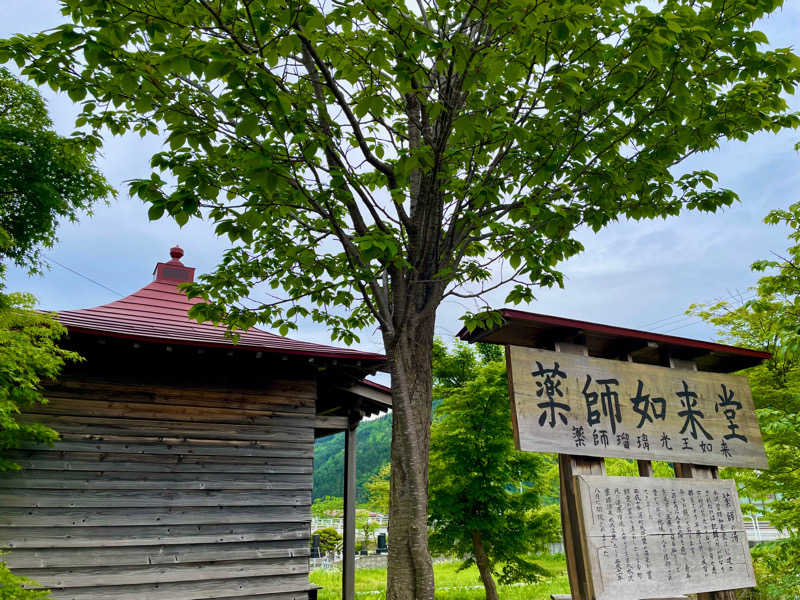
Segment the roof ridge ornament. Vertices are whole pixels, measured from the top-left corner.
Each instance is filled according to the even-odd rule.
[[[180,259],[184,256],[184,252],[182,248],[176,244],[175,246],[170,249],[170,255],[172,259],[169,263],[177,263],[182,265]]]
[[[154,270],[154,281],[175,284],[187,282],[193,282],[195,268],[185,266],[180,260],[184,255],[184,250],[176,244],[169,251],[171,259],[167,262],[158,262]]]

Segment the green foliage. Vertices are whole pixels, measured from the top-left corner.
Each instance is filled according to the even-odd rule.
[[[364,483],[364,487],[368,494],[369,498],[369,508],[375,512],[384,514],[388,514],[390,494],[390,485],[391,463],[385,463],[369,480]]]
[[[363,537],[364,547],[366,547],[374,532],[378,525],[374,521],[370,520],[369,515],[359,515],[357,513],[355,526],[357,531],[359,531]]]
[[[194,305],[194,316],[246,327],[258,320],[288,332],[303,315],[328,324],[334,338],[353,342],[357,331],[377,321],[387,335],[396,336],[406,305],[402,295],[413,280],[435,309],[448,287],[496,280],[499,270],[490,266],[498,253],[508,262],[509,302],[530,301],[533,284],[561,285],[558,263],[582,249],[572,232],[582,224],[597,230],[619,217],[638,219],[675,215],[683,208],[712,211],[737,199],[733,191],[717,187],[715,174],[702,170],[681,174],[674,166],[688,156],[717,147],[722,138],[742,140],[757,132],[798,126],[798,118],[785,104],[800,78],[800,60],[788,49],[765,50],[766,38],[753,24],[780,6],[780,1],[675,0],[658,4],[621,2],[442,1],[420,12],[402,2],[285,3],[272,0],[255,3],[150,1],[131,10],[113,0],[64,0],[63,13],[70,22],[36,35],[19,35],[0,44],[0,61],[15,60],[27,76],[67,93],[83,107],[77,123],[96,141],[103,126],[114,134],[164,132],[169,145],[152,158],[152,177],[131,182],[130,192],[149,203],[152,220],[170,214],[180,225],[204,214],[235,244],[215,271],[187,289],[213,302]],[[298,302],[268,301],[248,309],[234,306],[264,280]],[[168,187],[161,172],[174,174],[177,185]]]
[[[390,414],[371,420],[362,422],[357,429],[356,474],[356,499],[359,504],[368,502],[370,498],[366,483],[389,462],[392,430],[392,416]],[[326,496],[343,496],[344,460],[344,434],[340,433],[315,441],[313,484],[313,495],[314,499]]]
[[[451,353],[437,340],[434,366],[435,396],[441,399],[432,429],[430,474],[429,521],[431,526],[430,545],[434,551],[463,558],[465,567],[481,559],[474,539],[479,536],[491,570],[504,583],[515,581],[532,581],[547,573],[527,556],[558,537],[558,506],[541,508],[540,503],[547,461],[542,455],[515,451],[504,362],[500,360],[480,361],[470,347],[459,344]],[[481,352],[482,357],[497,358],[497,354]]]
[[[800,597],[800,569],[798,569],[798,557],[800,557],[800,537],[794,535],[789,538],[771,542],[761,543],[754,547],[751,552],[754,564],[758,585],[753,591],[752,600],[781,600]]]
[[[0,600],[47,600],[51,597],[48,590],[42,590],[26,589],[22,586],[36,586],[35,582],[23,577],[16,576],[10,571],[2,561],[0,561]],[[2,553],[0,553],[0,558],[2,557]]]
[[[748,510],[761,512],[775,527],[790,532],[789,540],[761,545],[753,554],[760,576],[758,590],[764,598],[785,598],[800,595],[800,581],[797,574],[797,559],[800,548],[800,407],[800,345],[797,333],[800,329],[800,215],[800,203],[795,203],[786,210],[774,211],[765,219],[767,223],[784,223],[791,228],[790,240],[794,243],[779,260],[754,262],[753,270],[770,272],[758,281],[756,298],[738,305],[722,302],[710,306],[693,305],[688,312],[716,325],[724,341],[771,352],[772,358],[759,366],[743,371],[748,376],[770,467],[769,470],[725,469],[722,476],[736,479],[742,495],[752,499],[766,499],[765,509],[751,505]]]
[[[0,226],[10,239],[0,253],[19,265],[35,271],[39,269],[39,254],[42,246],[51,247],[56,238],[56,228],[60,219],[76,220],[79,213],[89,211],[94,203],[114,192],[93,166],[94,147],[84,136],[62,138],[54,132],[43,100],[36,90],[17,80],[5,68],[0,68]]]
[[[444,0],[423,6],[372,0],[345,2],[184,2],[149,0],[132,9],[116,0],[62,0],[62,13],[70,22],[35,35],[20,35],[0,43],[0,62],[14,60],[31,79],[66,93],[83,107],[75,125],[86,128],[93,144],[103,131],[165,134],[169,146],[151,158],[151,177],[130,183],[130,193],[148,203],[151,220],[169,215],[181,226],[193,217],[209,219],[233,244],[215,271],[184,287],[190,296],[208,300],[192,306],[192,317],[246,329],[259,322],[286,333],[303,317],[326,324],[333,339],[352,343],[360,330],[378,324],[396,377],[393,388],[395,415],[410,443],[396,446],[395,478],[403,478],[406,504],[423,495],[430,414],[429,379],[409,377],[416,360],[429,361],[436,310],[448,294],[473,295],[505,284],[511,304],[532,300],[534,285],[563,285],[559,262],[583,250],[574,233],[584,224],[596,231],[620,217],[643,219],[677,214],[683,209],[713,211],[736,200],[734,191],[717,186],[714,172],[699,170],[681,174],[676,166],[689,156],[716,148],[721,139],[745,140],[753,133],[798,126],[800,119],[784,101],[800,81],[800,59],[788,49],[768,50],[755,22],[779,8],[781,0],[672,0],[656,3],[622,1]],[[426,566],[415,591],[397,589],[391,593],[431,596],[432,574]],[[408,505],[392,510],[417,515],[407,530],[422,531],[424,512]],[[490,312],[466,316],[467,327],[499,319]],[[398,582],[415,568],[390,569]],[[252,289],[264,284],[276,291],[268,296]],[[418,534],[411,545],[425,546]]]
[[[343,497],[338,497],[326,496],[324,497],[315,499],[312,504],[311,509],[312,515],[320,519],[329,518],[340,518],[343,514]]]
[[[617,458],[605,458],[606,471],[608,476],[638,476],[638,469],[636,461],[627,459]],[[671,478],[675,477],[674,471],[670,463],[659,461],[652,461],[654,477]]]
[[[544,566],[552,575],[535,584],[515,584],[499,587],[500,597],[504,600],[550,600],[550,594],[570,594],[564,554],[535,556],[535,560]],[[436,587],[435,600],[485,600],[485,593],[482,588],[477,570],[474,566],[464,569],[459,561],[447,561],[434,564]],[[357,598],[366,598],[374,600],[386,600],[386,569],[376,569],[358,568],[355,574],[355,592]],[[341,581],[342,573],[340,569],[318,569],[311,572],[309,578],[310,582],[321,587],[319,591],[319,600],[341,600]]]
[[[340,543],[342,542],[342,536],[338,533],[336,529],[330,528],[325,528],[314,531],[312,535],[320,535],[320,551],[324,554],[335,551]]]
[[[66,360],[78,360],[78,354],[58,348],[57,341],[65,333],[65,329],[46,315],[33,311],[34,300],[29,294],[4,294],[0,283],[0,471],[18,467],[4,455],[9,448],[19,447],[29,443],[51,443],[57,439],[57,433],[44,425],[19,423],[16,418],[20,411],[33,408],[36,404],[46,402],[42,394],[41,380],[55,378]]]
[[[109,190],[103,179],[91,168],[90,155],[81,152],[76,142],[63,140],[49,130],[51,124],[43,101],[38,92],[15,79],[4,69],[0,68],[0,200],[0,470],[18,468],[7,456],[8,449],[31,443],[52,443],[58,436],[53,430],[42,425],[18,423],[17,417],[20,412],[46,401],[42,394],[41,380],[54,379],[66,361],[79,359],[76,354],[59,348],[57,342],[67,331],[47,315],[34,311],[35,299],[27,294],[4,292],[5,258],[37,271],[40,245],[53,245],[58,217],[75,218],[77,211],[87,208]]]

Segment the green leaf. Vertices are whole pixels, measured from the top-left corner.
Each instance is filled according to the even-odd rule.
[[[242,117],[236,127],[236,134],[243,137],[253,136],[257,135],[259,125],[259,121],[257,115],[249,114]]]
[[[148,218],[152,221],[160,219],[163,215],[165,211],[164,205],[152,205],[148,210]]]

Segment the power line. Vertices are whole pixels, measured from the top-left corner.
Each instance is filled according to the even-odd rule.
[[[695,321],[694,321],[680,325],[671,329],[664,331],[664,333],[670,333],[690,326],[702,323],[705,321],[699,320]]]
[[[663,318],[657,320],[640,326],[642,328],[648,328],[658,324],[664,323],[665,327],[676,324],[677,323],[665,323],[664,322],[678,319],[678,322],[683,319],[693,318],[693,315],[688,315],[685,313],[681,313]],[[745,300],[755,297],[755,293],[751,293],[743,296],[743,294],[735,293],[716,301],[701,303],[706,305],[726,300],[733,299],[740,297]]]
[[[120,297],[124,296],[124,294],[105,285],[81,273],[76,270],[61,263],[50,257],[46,257],[44,261],[52,263],[90,282],[111,292]]]

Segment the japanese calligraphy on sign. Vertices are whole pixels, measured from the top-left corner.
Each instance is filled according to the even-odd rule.
[[[591,583],[596,600],[621,600],[660,597],[666,589],[673,595],[688,594],[755,586],[755,578],[735,484],[732,480],[712,480],[587,476],[576,476],[580,510],[582,537],[586,540]]]
[[[514,426],[518,449],[522,450],[726,466],[768,468],[748,382],[744,377],[725,374],[673,369],[657,366],[596,358],[524,347],[510,346],[508,355]]]

